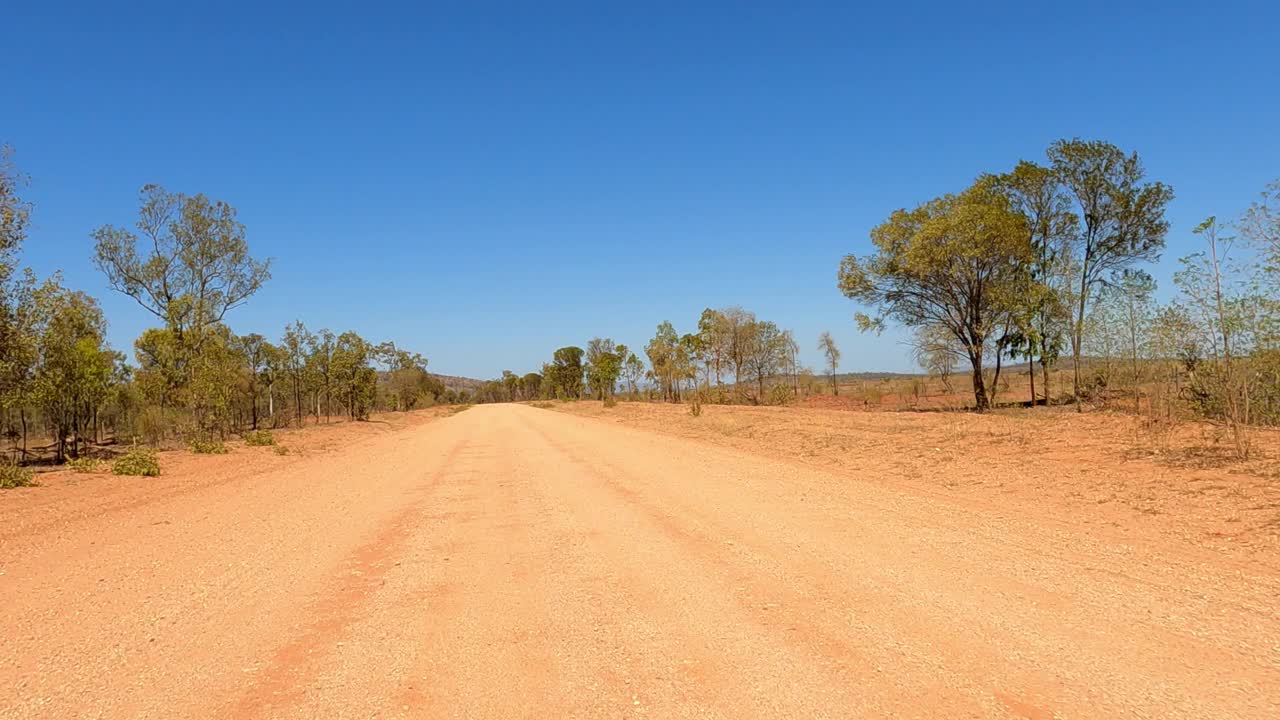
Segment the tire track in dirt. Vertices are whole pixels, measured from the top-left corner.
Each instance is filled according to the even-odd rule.
[[[889,708],[914,706],[926,699],[932,710],[948,716],[979,716],[991,711],[991,704],[943,692],[938,666],[924,666],[917,657],[894,651],[900,640],[876,626],[845,617],[841,623],[861,631],[852,635],[830,632],[815,623],[815,616],[832,611],[803,579],[772,577],[758,562],[742,561],[743,546],[738,529],[720,528],[709,533],[703,524],[672,514],[673,507],[656,505],[617,478],[631,477],[630,470],[586,458],[536,424],[526,425],[560,456],[594,484],[613,497],[613,504],[625,507],[674,549],[667,552],[687,565],[685,582],[700,589],[695,602],[713,604],[722,619],[734,616],[742,621],[734,627],[760,637],[752,642],[788,649],[773,657],[777,667],[803,667],[805,678],[791,678],[796,687],[808,687],[813,698],[826,697],[826,702],[814,702],[814,707],[859,706],[861,712],[881,714]],[[902,682],[885,682],[894,674],[922,680],[919,684],[902,687]],[[669,565],[665,573],[676,571]],[[868,601],[884,600],[868,596]],[[719,607],[727,601],[732,607]]]
[[[278,649],[241,698],[225,712],[227,717],[246,719],[277,713],[298,701],[320,658],[335,651],[346,631],[380,586],[385,584],[385,576],[404,547],[431,497],[431,493],[451,470],[458,457],[468,446],[464,439],[448,450],[440,466],[430,476],[414,500],[378,530],[373,538],[344,559],[331,581],[332,590],[311,603],[304,612],[313,620],[288,643]]]
[[[653,480],[672,472],[659,466],[676,464],[679,453],[669,451],[642,476],[633,464],[611,462],[612,454],[634,457],[636,451],[619,442],[590,443],[591,453],[581,452],[538,427],[545,440],[643,511],[676,542],[699,544],[708,551],[699,555],[722,567],[737,565],[735,577],[758,598],[767,598],[792,627],[812,627],[804,642],[815,649],[849,655],[872,655],[878,668],[890,663],[915,667],[914,676],[950,677],[947,687],[967,687],[971,697],[987,706],[993,698],[1008,706],[1009,697],[1026,707],[1084,702],[1086,708],[1120,707],[1138,697],[1154,705],[1180,708],[1192,718],[1222,706],[1255,707],[1259,698],[1224,687],[1207,700],[1199,694],[1181,696],[1168,693],[1199,673],[1189,668],[1177,668],[1133,649],[1124,667],[1098,661],[1110,655],[1083,656],[1067,651],[1076,639],[1066,628],[1046,627],[1043,622],[1030,623],[1025,609],[1012,604],[1003,579],[1004,566],[979,583],[997,591],[987,597],[996,604],[988,610],[973,602],[978,596],[925,587],[922,597],[904,602],[902,576],[889,585],[849,574],[839,588],[819,579],[842,575],[829,561],[851,555],[828,545],[826,562],[815,564],[811,554],[792,550],[777,537],[788,529],[778,525],[768,538],[754,533],[750,522],[738,517],[730,524],[718,505],[701,496],[698,502],[667,492],[651,496],[664,485]],[[1198,657],[1211,666],[1237,666],[1248,657],[1204,641],[1170,633],[1154,625],[1146,631],[1179,656]],[[1116,640],[1100,628],[1089,643],[1100,652],[1118,651]],[[874,610],[876,625],[850,623],[846,615],[853,606]],[[1157,679],[1169,671],[1182,673],[1181,684]],[[903,649],[904,655],[894,659],[876,651],[891,647]],[[1040,665],[1047,657],[1056,657],[1057,668],[1047,673]],[[728,548],[717,548],[712,538],[735,537]],[[943,636],[952,647],[941,654],[933,644]],[[1138,642],[1144,632],[1128,626],[1126,636]],[[906,558],[908,569],[919,566],[918,560]],[[794,642],[799,636],[789,633],[779,639]],[[856,640],[850,637],[851,626],[857,627]],[[1135,667],[1146,667],[1145,673],[1134,673]]]

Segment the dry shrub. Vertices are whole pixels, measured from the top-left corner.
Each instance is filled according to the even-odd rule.
[[[247,446],[261,447],[272,446],[276,445],[276,441],[272,433],[267,429],[250,431],[244,434],[244,441]]]
[[[16,464],[6,461],[0,461],[0,489],[6,489],[22,487],[28,487],[36,485],[32,471]]]
[[[702,413],[702,399],[699,393],[693,393],[691,396],[688,404],[689,408],[689,414],[695,417],[699,417]]]
[[[883,397],[883,392],[879,384],[865,384],[861,387],[857,396],[861,398],[865,405],[878,406],[881,404]]]

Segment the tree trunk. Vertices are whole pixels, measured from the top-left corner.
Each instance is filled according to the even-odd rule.
[[[1033,409],[1037,403],[1037,397],[1035,383],[1035,364],[1034,357],[1029,357],[1029,369],[1030,393],[1030,404]]]
[[[1083,325],[1085,318],[1088,288],[1088,276],[1091,254],[1087,248],[1082,262],[1080,294],[1079,292],[1077,319],[1073,334],[1073,392],[1077,413],[1083,413],[1082,400],[1080,395],[1081,387],[1081,367]]]
[[[1042,369],[1042,386],[1046,407],[1050,405],[1051,401],[1050,388],[1050,372],[1048,362],[1047,364],[1043,355],[1040,358]]]
[[[990,405],[994,406],[996,401],[999,385],[998,385],[1002,369],[1002,353],[998,346],[995,353],[997,353],[995,370],[991,386],[989,389]]]
[[[987,394],[983,375],[982,358],[981,353],[973,354],[971,351],[970,356],[972,368],[972,380],[975,402],[975,408],[977,412],[985,412],[989,407],[989,400]]]

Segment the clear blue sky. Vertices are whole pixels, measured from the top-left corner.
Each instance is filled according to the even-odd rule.
[[[1220,3],[865,3],[627,3],[439,3],[308,5],[274,9],[262,3],[8,4],[0,28],[6,67],[0,99],[0,141],[14,144],[37,208],[25,260],[43,274],[61,267],[69,283],[101,297],[117,348],[127,349],[152,318],[107,288],[89,262],[93,227],[134,223],[137,191],[145,182],[226,200],[239,209],[254,253],[275,258],[274,280],[247,306],[228,317],[234,329],[274,336],[292,319],[396,342],[427,354],[435,371],[483,377],[537,368],[556,347],[602,335],[640,348],[664,318],[687,332],[703,307],[740,304],[795,331],[810,364],[817,364],[816,336],[830,328],[845,352],[844,370],[904,370],[911,366],[898,334],[859,336],[850,317],[856,308],[834,288],[839,258],[868,248],[867,232],[893,210],[961,187],[982,171],[1001,171],[1065,135],[1105,139],[1142,154],[1152,176],[1175,187],[1169,251],[1154,274],[1167,289],[1174,258],[1188,252],[1191,228],[1206,215],[1235,216],[1280,170],[1280,2]]]

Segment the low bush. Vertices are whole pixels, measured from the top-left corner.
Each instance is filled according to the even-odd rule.
[[[272,446],[276,446],[276,441],[273,435],[269,430],[262,429],[248,432],[244,434],[244,441],[247,446],[261,447]]]
[[[116,475],[155,477],[160,475],[160,468],[154,451],[147,448],[138,447],[132,449],[113,463],[112,472]]]
[[[791,402],[794,396],[792,387],[786,385],[778,384],[769,389],[768,405],[785,405]]]
[[[228,452],[223,442],[214,440],[213,441],[192,440],[189,447],[192,452],[198,454],[225,454]]]
[[[695,417],[699,417],[702,412],[702,400],[698,393],[694,393],[689,400],[689,414]]]
[[[76,473],[90,473],[96,471],[100,466],[102,462],[99,458],[82,457],[69,460],[66,464],[66,468]]]
[[[16,464],[5,461],[0,461],[0,489],[5,489],[21,487],[27,487],[36,485],[32,471]]]

